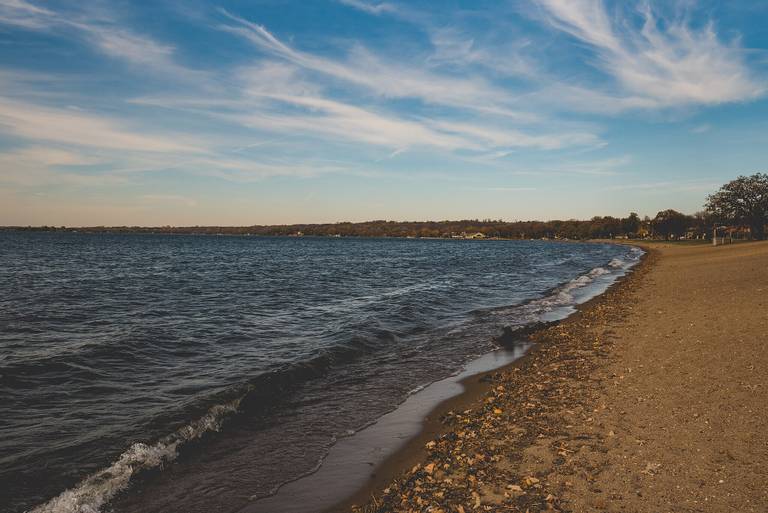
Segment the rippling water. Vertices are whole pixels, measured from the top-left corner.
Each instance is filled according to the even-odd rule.
[[[5,511],[97,511],[115,507],[119,511],[234,511],[249,501],[272,494],[278,486],[314,469],[337,438],[349,435],[399,405],[412,390],[457,371],[472,357],[491,350],[503,327],[522,325],[568,309],[595,283],[612,281],[639,258],[638,251],[613,245],[518,241],[485,241],[117,235],[62,233],[0,233],[0,510]]]

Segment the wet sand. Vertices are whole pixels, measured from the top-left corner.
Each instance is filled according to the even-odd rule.
[[[768,511],[768,269],[768,241],[717,247],[706,245],[648,244],[649,254],[634,272],[602,295],[585,304],[569,319],[531,335],[535,347],[515,364],[465,382],[468,391],[433,410],[422,434],[376,469],[367,486],[334,511],[388,512],[393,511],[469,512],[474,511],[530,511],[683,512]]]

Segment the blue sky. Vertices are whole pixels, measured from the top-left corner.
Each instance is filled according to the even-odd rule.
[[[380,219],[411,220],[475,218],[531,219],[584,218],[599,215],[653,214],[664,208],[700,211],[706,195],[734,176],[766,170],[768,139],[768,3],[745,1],[602,2],[594,0],[374,2],[364,0],[306,1],[169,1],[143,2],[0,0],[0,225],[233,225]]]

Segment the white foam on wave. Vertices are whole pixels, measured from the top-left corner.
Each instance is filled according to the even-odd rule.
[[[427,385],[421,384],[423,385],[419,385],[414,388],[407,393],[407,396],[410,396],[415,394],[419,392],[424,389]]]
[[[571,292],[591,284],[597,277],[612,273],[603,267],[598,267],[591,270],[586,274],[577,277],[562,286],[551,296],[543,301],[546,304],[568,304],[573,302],[574,298]]]
[[[617,269],[623,268],[626,264],[622,259],[618,258],[613,258],[608,264],[608,266],[612,268]]]
[[[219,430],[225,418],[236,411],[240,402],[240,398],[229,403],[214,406],[202,417],[186,425],[152,445],[141,443],[135,443],[118,457],[110,466],[90,475],[73,488],[65,491],[56,497],[32,510],[31,513],[99,513],[102,507],[106,504],[119,492],[128,486],[133,475],[139,471],[159,467],[171,462],[177,458],[179,446],[191,440],[197,439],[207,432]]]
[[[616,257],[609,261],[606,267],[598,267],[594,268],[587,273],[576,278],[558,288],[551,296],[538,301],[538,303],[548,309],[572,305],[576,302],[574,292],[593,283],[597,279],[602,276],[615,274],[622,275],[621,271],[625,271],[637,264],[640,258],[645,253],[642,249],[632,246],[629,253],[622,258]]]
[[[533,302],[534,306],[542,306],[546,310],[550,310],[554,308],[563,307],[575,304],[576,300],[574,293],[581,289],[590,285],[599,277],[612,274],[619,269],[624,269],[625,263],[623,262],[619,265],[615,265],[620,259],[614,259],[606,266],[610,268],[600,267],[594,268],[588,272],[575,278],[556,289],[550,296]]]

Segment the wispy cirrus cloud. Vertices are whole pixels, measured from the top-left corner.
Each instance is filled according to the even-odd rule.
[[[479,68],[496,75],[528,80],[541,78],[534,59],[525,55],[524,51],[534,44],[530,39],[523,37],[516,37],[506,41],[502,44],[491,45],[479,43],[475,35],[468,34],[459,27],[445,26],[435,26],[426,21],[425,29],[428,33],[434,51],[428,58],[429,64],[437,66],[449,66],[465,69]]]
[[[10,185],[26,187],[53,186],[62,185],[84,187],[88,187],[108,185],[118,185],[125,182],[124,178],[112,175],[88,174],[74,172],[73,167],[94,165],[100,162],[97,158],[74,150],[45,146],[33,146],[20,147],[10,151],[0,153],[0,185]]]
[[[450,151],[467,150],[478,152],[489,152],[499,148],[527,148],[547,150],[578,146],[597,146],[603,144],[599,136],[589,131],[555,131],[548,129],[533,133],[492,124],[450,120],[416,117],[403,117],[395,114],[378,112],[328,98],[309,94],[288,94],[273,92],[277,87],[248,89],[246,98],[231,98],[226,101],[212,100],[208,101],[204,98],[138,98],[133,101],[141,104],[188,109],[263,132],[280,133],[287,136],[310,135],[332,142],[361,142],[369,145],[393,148],[396,155],[408,148],[421,147]]]
[[[75,24],[86,36],[98,51],[106,55],[127,61],[133,64],[150,66],[171,71],[177,70],[178,66],[173,60],[175,49],[172,45],[160,43],[146,36],[142,36],[127,30],[117,27],[103,26],[84,24]]]
[[[766,93],[766,84],[753,76],[736,41],[729,43],[721,41],[712,22],[699,29],[690,26],[686,18],[664,20],[664,31],[659,27],[659,19],[647,3],[640,8],[643,24],[637,29],[620,13],[610,16],[602,0],[539,0],[551,25],[590,46],[597,54],[596,66],[615,79],[621,90],[621,96],[615,97],[614,108],[659,108],[692,105],[709,105],[750,100]],[[579,93],[579,89],[571,89],[571,93]],[[603,102],[611,97],[604,95]]]
[[[601,140],[596,134],[588,132],[546,132],[542,134],[527,133],[517,130],[489,125],[479,125],[470,123],[451,121],[434,121],[429,124],[434,127],[447,133],[459,134],[467,138],[474,139],[483,143],[485,148],[521,148],[558,149],[571,146],[592,146],[601,144]]]
[[[448,149],[455,149],[475,145],[471,142],[455,135],[431,129],[420,123],[391,116],[387,116],[354,106],[325,98],[272,94],[263,96],[279,102],[290,104],[312,110],[315,114],[299,115],[275,113],[270,114],[256,113],[235,118],[240,122],[248,126],[273,131],[279,130],[287,133],[312,132],[344,139],[398,148],[412,146],[430,146]]]
[[[148,35],[133,31],[109,16],[90,16],[86,10],[77,10],[65,13],[37,6],[26,0],[0,0],[0,24],[14,25],[25,29],[37,31],[48,31],[71,32],[89,44],[93,50],[106,56],[121,60],[135,66],[152,68],[154,72],[160,72],[167,76],[179,76],[183,78],[200,77],[204,72],[189,69],[178,64],[174,58],[176,48],[172,45],[158,41]]]
[[[25,0],[0,0],[0,23],[36,30],[44,28],[51,24],[55,15],[52,11],[35,5]]]
[[[386,2],[375,3],[371,2],[366,2],[362,0],[337,0],[342,4],[349,6],[367,13],[375,15],[379,15],[385,13],[389,13],[398,12],[398,8],[396,5]]]
[[[703,134],[708,132],[712,129],[712,125],[708,124],[709,123],[705,123],[696,126],[691,129],[691,132],[695,134]]]
[[[176,83],[188,85],[193,84],[199,88],[210,88],[215,87],[212,72],[190,68],[179,63],[176,57],[176,46],[158,41],[145,34],[141,34],[114,24],[98,24],[78,23],[72,25],[77,28],[95,51],[114,59],[122,61],[139,70],[152,72],[148,78],[157,76],[162,77],[164,81],[170,80]]]
[[[384,61],[360,46],[354,46],[348,56],[347,60],[333,59],[297,50],[281,41],[263,26],[223,11],[234,24],[222,25],[222,29],[245,38],[261,50],[271,55],[280,57],[301,67],[365,89],[369,92],[384,98],[414,98],[429,104],[437,104],[492,113],[505,116],[525,118],[526,114],[515,111],[506,104],[508,93],[503,89],[492,85],[480,77],[468,78],[437,74],[418,67],[403,65]]]
[[[158,134],[151,135],[142,130],[132,130],[124,126],[122,122],[76,110],[42,106],[8,99],[0,98],[0,131],[33,141],[45,141],[79,146],[142,152],[167,152],[198,153],[204,151],[204,147],[182,136],[171,137]]]

